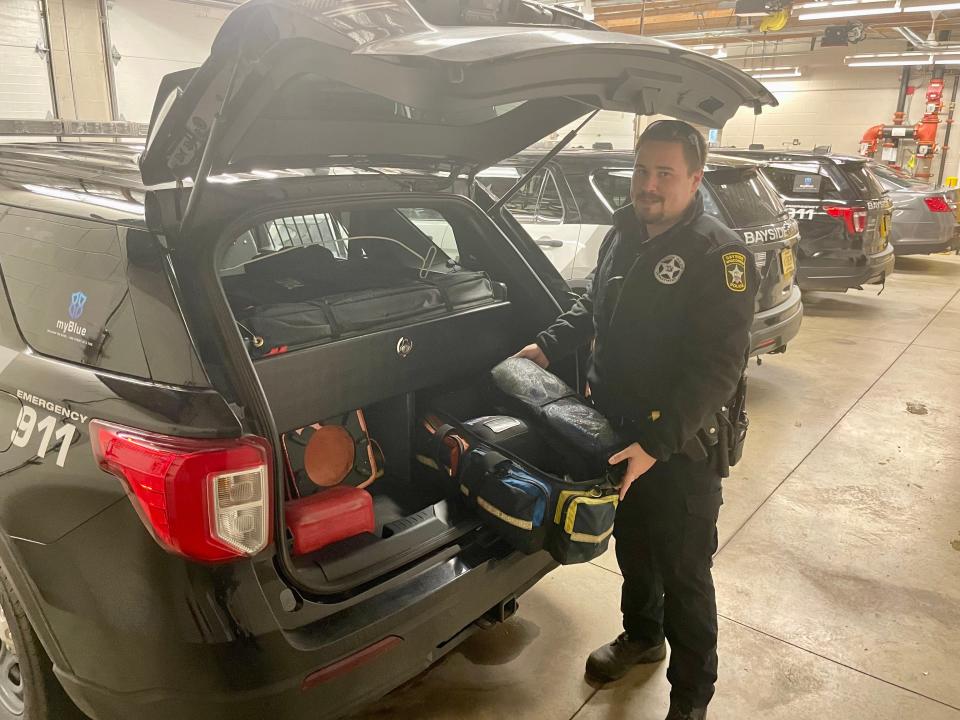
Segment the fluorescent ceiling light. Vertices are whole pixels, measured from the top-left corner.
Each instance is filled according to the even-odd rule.
[[[786,78],[801,77],[802,73],[799,67],[777,67],[773,68],[763,68],[746,70],[754,79],[765,79]]]
[[[749,30],[743,28],[733,27],[731,28],[721,28],[710,30],[701,30],[685,32],[659,34],[651,37],[660,40],[665,40],[669,41],[690,39],[695,40],[709,40],[717,37],[733,35],[745,35],[749,34]]]
[[[897,14],[901,13],[901,8],[897,7],[889,8],[861,8],[846,10],[839,10],[819,12],[802,13],[797,17],[801,21],[838,18],[872,16],[890,14]]]
[[[906,66],[947,65],[960,64],[960,51],[933,51],[924,53],[889,53],[854,55],[845,57],[845,64],[850,67],[883,67]]]
[[[931,65],[933,61],[927,60],[923,62],[899,61],[860,61],[847,63],[847,67],[892,67],[909,65],[910,66],[918,66]]]
[[[847,56],[844,61],[848,67],[883,67],[929,65],[933,64],[933,55],[929,53],[881,53],[877,54],[866,54]]]
[[[799,11],[798,20],[815,20],[850,17],[857,17],[922,12],[936,12],[952,10],[960,10],[960,2],[932,3],[913,5],[902,5],[899,0],[892,5],[881,7],[872,7],[868,6],[881,2],[889,2],[889,0],[835,0],[831,2],[808,3],[795,6],[795,10]]]
[[[960,2],[951,2],[953,3],[935,4],[929,4],[914,6],[909,6],[901,8],[903,12],[931,12],[952,10],[956,10],[960,9]]]

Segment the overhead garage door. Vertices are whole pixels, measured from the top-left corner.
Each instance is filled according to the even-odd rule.
[[[47,58],[37,52],[37,44],[43,36],[38,0],[0,0],[0,119],[40,119],[52,117],[52,103]]]
[[[141,122],[149,121],[157,87],[162,77],[168,73],[197,66],[207,57],[214,38],[227,14],[227,10],[185,0],[112,0],[108,6],[110,40],[120,58],[114,61],[118,107],[122,119]]]

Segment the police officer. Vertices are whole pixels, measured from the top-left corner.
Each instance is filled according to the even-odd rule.
[[[591,290],[518,354],[546,367],[594,340],[588,379],[593,403],[617,426],[628,447],[610,458],[610,464],[626,463],[615,529],[617,559],[623,575],[622,604],[624,633],[588,656],[587,675],[602,682],[617,680],[637,664],[663,661],[669,640],[671,657],[667,675],[672,687],[667,720],[705,719],[717,676],[717,613],[711,567],[717,544],[716,523],[720,506],[723,463],[718,461],[722,420],[739,384],[749,350],[757,281],[752,256],[738,236],[704,211],[700,190],[707,146],[699,131],[680,120],[652,122],[638,141],[630,204],[615,213],[613,226],[602,244]]]

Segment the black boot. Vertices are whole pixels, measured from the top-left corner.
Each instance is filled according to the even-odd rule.
[[[706,720],[707,714],[707,707],[696,707],[689,703],[685,703],[681,701],[671,700],[669,711],[665,720]]]
[[[589,678],[603,682],[610,682],[623,677],[633,666],[640,664],[660,662],[666,657],[666,648],[665,641],[653,646],[629,640],[626,633],[622,633],[616,640],[596,650],[589,656],[586,666],[586,672]]]

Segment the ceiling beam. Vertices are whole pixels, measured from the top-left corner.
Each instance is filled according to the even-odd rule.
[[[662,14],[656,13],[652,14],[648,13],[643,20],[644,27],[660,26],[666,23],[680,23],[689,24],[692,29],[697,29],[702,21],[729,21],[736,17],[732,8],[723,10],[706,10],[696,13],[687,12]],[[628,33],[630,28],[639,28],[641,21],[640,16],[621,18],[606,18],[602,16],[598,16],[595,21],[609,29]]]

